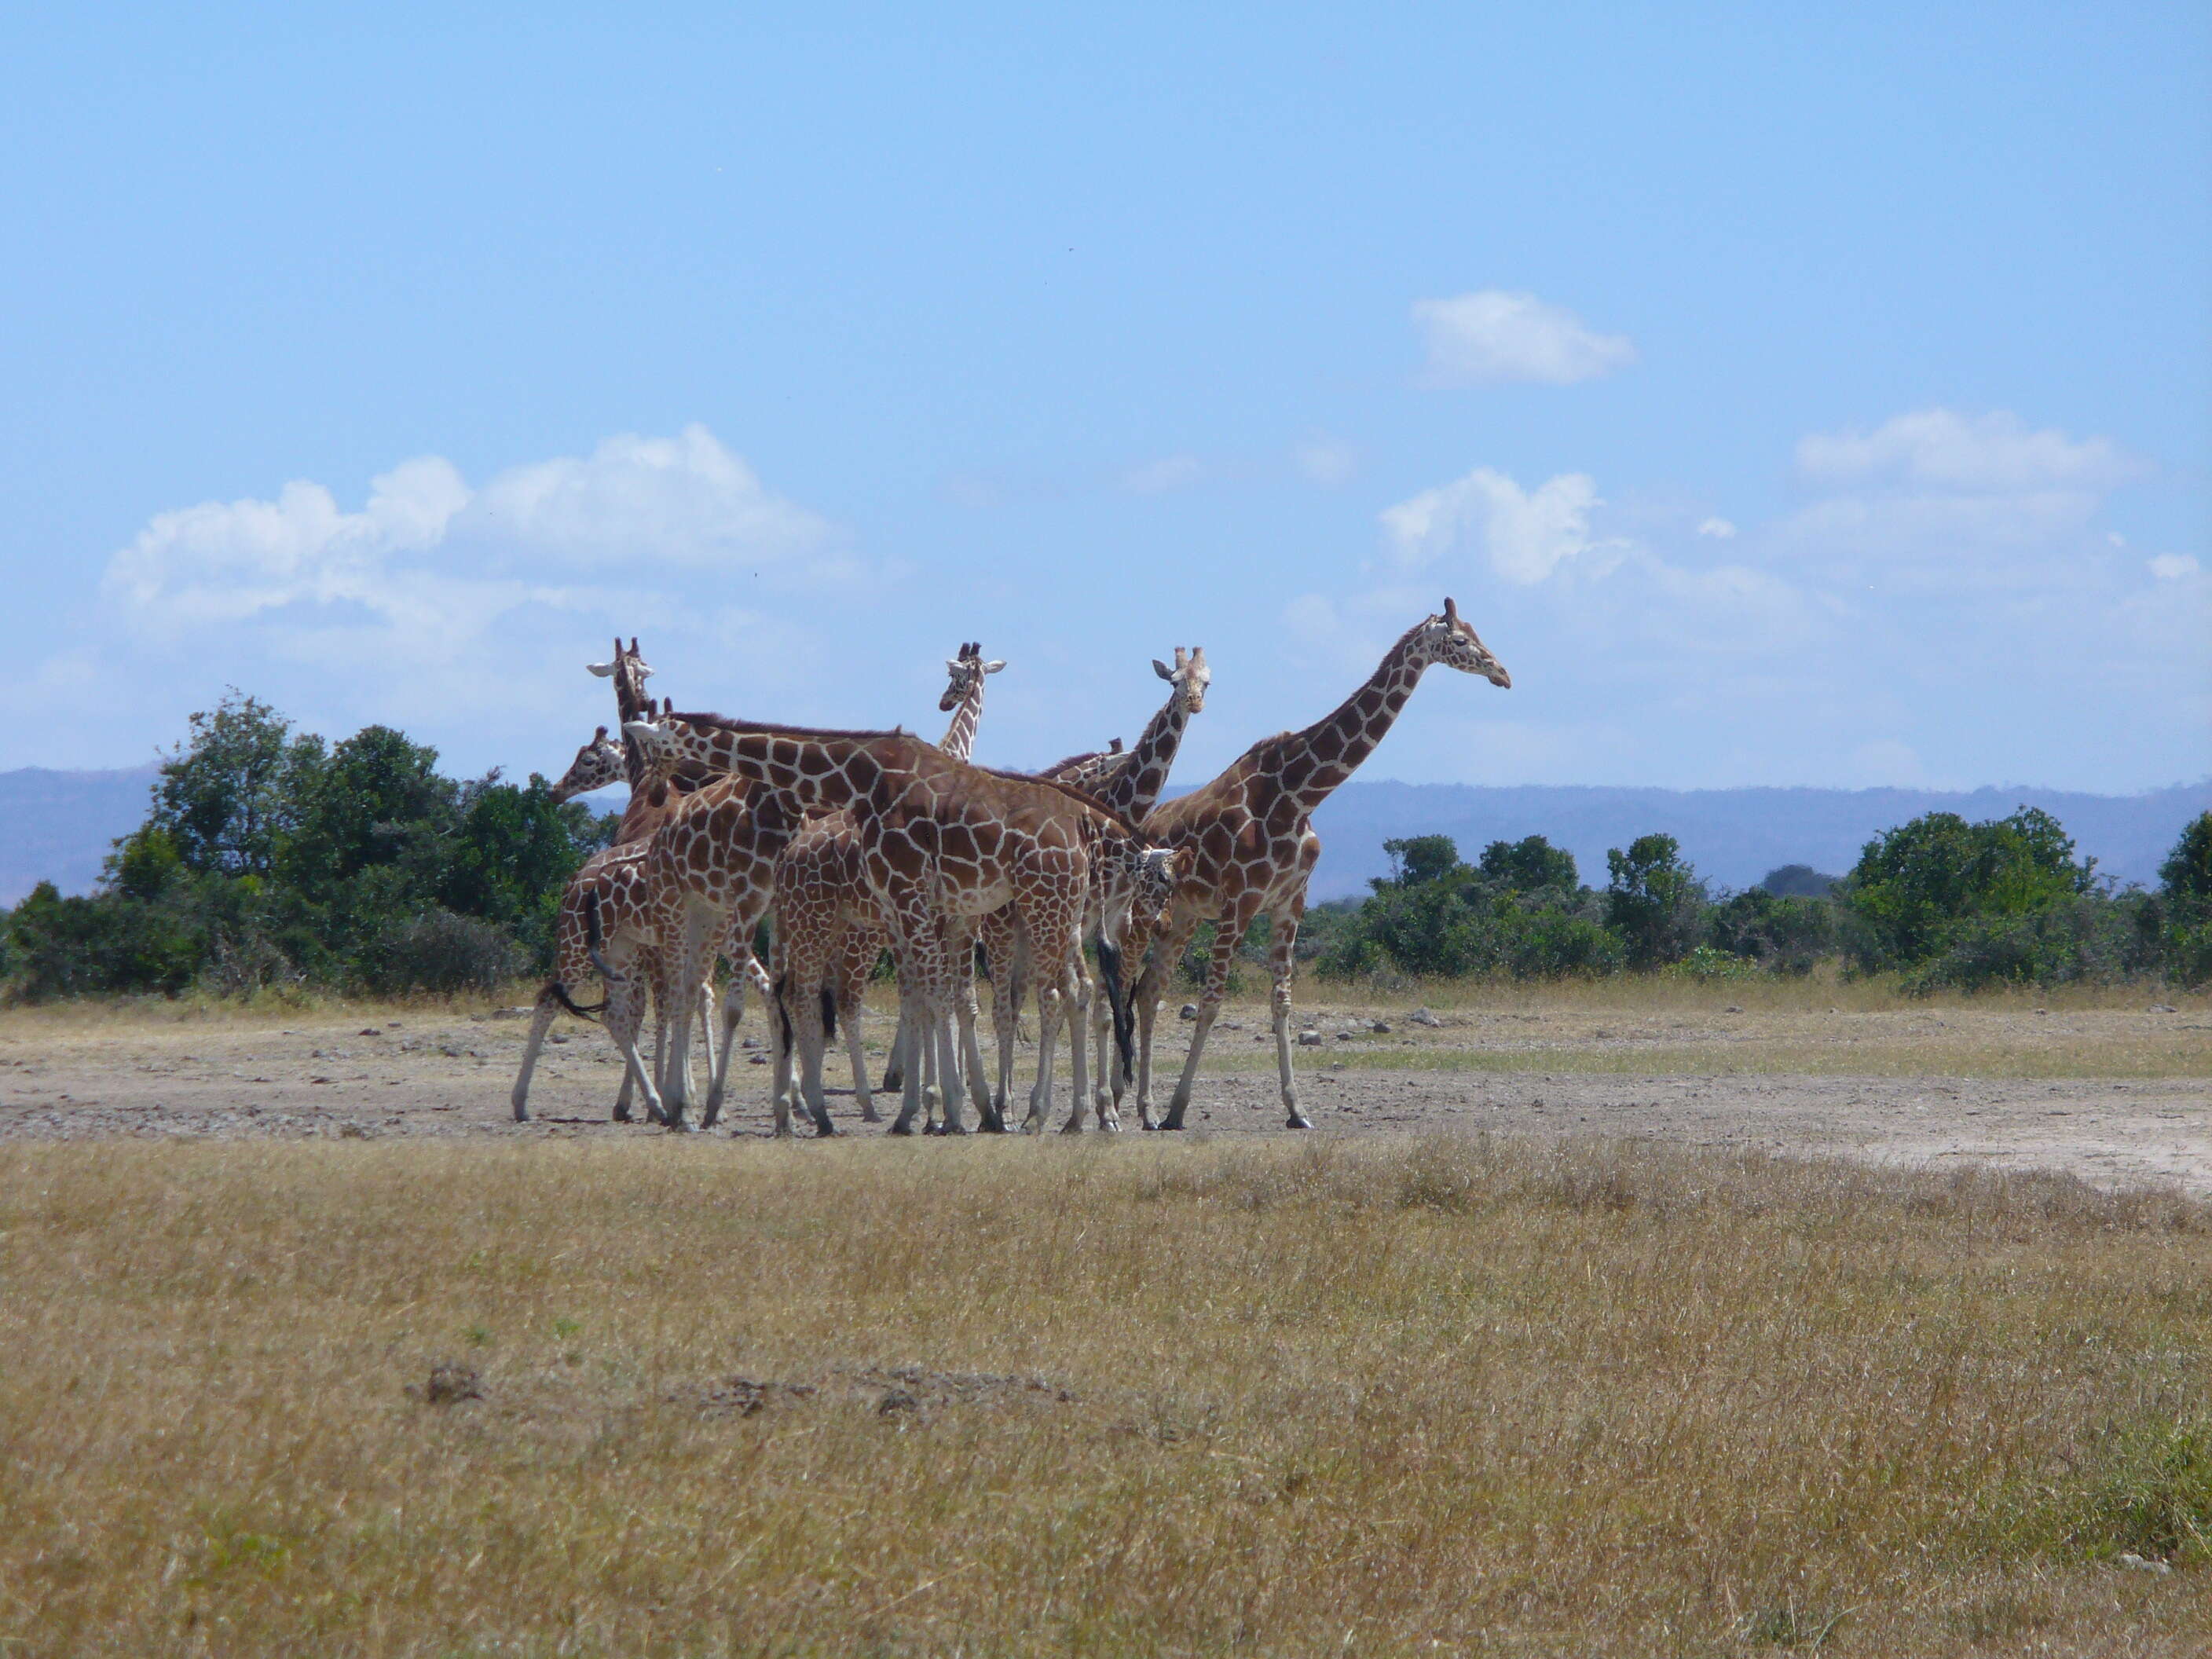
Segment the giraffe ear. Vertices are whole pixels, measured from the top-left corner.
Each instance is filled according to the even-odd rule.
[[[1155,659],[1152,663],[1158,677],[1164,680],[1173,680],[1175,672],[1161,660]]]
[[[1006,665],[1004,659],[993,659],[984,663],[983,671],[986,674],[993,674],[1002,671]]]
[[[587,670],[592,675],[601,678],[610,678],[615,673],[617,665],[611,661],[605,663],[592,663],[586,665]]]

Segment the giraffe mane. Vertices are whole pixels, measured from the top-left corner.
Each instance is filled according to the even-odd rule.
[[[1069,756],[1043,769],[1040,769],[1037,776],[1048,776],[1062,772],[1075,767],[1106,757],[1113,751],[1102,750],[1083,751]]]
[[[740,720],[708,712],[672,712],[663,717],[693,726],[746,733],[756,732],[806,739],[872,741],[896,738],[935,746],[898,726],[887,730],[855,730],[805,727],[753,720]]]

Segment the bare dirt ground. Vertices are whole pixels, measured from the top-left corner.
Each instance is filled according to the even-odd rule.
[[[1887,1163],[2062,1168],[2105,1183],[2158,1179],[2212,1193],[2212,1001],[2112,993],[2067,1002],[1898,1003],[1844,990],[1595,988],[1571,991],[1436,993],[1434,1012],[1414,1015],[1414,997],[1311,1004],[1300,1015],[1321,1042],[1298,1052],[1303,1100],[1322,1133],[1361,1134],[1425,1129],[1626,1138],[1846,1155]],[[0,1018],[0,1139],[337,1137],[609,1137],[661,1133],[609,1121],[620,1061],[598,1027],[567,1021],[539,1065],[530,1124],[513,1122],[507,1098],[527,1022],[500,1010],[362,1007],[268,1014],[170,1009],[13,1012]],[[1282,1133],[1265,1006],[1232,1003],[1217,1028],[1191,1122],[1202,1133]],[[739,1054],[726,1123],[740,1136],[768,1133],[767,1070],[757,1046]],[[1168,1008],[1162,1021],[1160,1097],[1171,1087],[1187,1030]],[[849,1099],[834,1090],[830,1106],[844,1128],[861,1130]],[[757,1011],[743,1035],[760,1041]]]

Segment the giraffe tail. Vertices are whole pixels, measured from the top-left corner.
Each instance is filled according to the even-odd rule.
[[[775,980],[772,990],[772,1004],[776,1027],[776,1040],[781,1049],[787,1054],[792,1051],[793,1044],[793,1030],[786,997],[790,985],[790,974],[787,970]]]
[[[1133,1074],[1133,1012],[1123,981],[1123,954],[1120,947],[1100,936],[1096,945],[1101,981],[1111,1013],[1121,1081],[1126,1086]]]
[[[583,916],[586,937],[588,958],[605,982],[610,987],[626,983],[625,976],[615,970],[603,955],[605,943],[599,915],[599,895],[595,890],[587,890],[583,896]]]
[[[824,1029],[825,1040],[834,1040],[836,1033],[837,1016],[837,1006],[835,991],[826,983],[820,990],[819,1001]]]
[[[595,1005],[580,1005],[574,1000],[566,985],[558,980],[549,982],[541,994],[540,1001],[550,999],[571,1015],[589,1020],[605,1010],[608,1005],[605,1000]]]

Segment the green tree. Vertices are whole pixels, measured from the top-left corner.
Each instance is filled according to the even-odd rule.
[[[2160,886],[2153,925],[2162,934],[2161,945],[2167,973],[2179,982],[2194,987],[2212,981],[2212,811],[2207,811],[2186,824],[2160,869]]]
[[[1822,872],[1808,865],[1796,863],[1776,867],[1766,873],[1757,884],[1757,888],[1778,897],[1826,898],[1831,896],[1839,878]]]
[[[1608,849],[1609,883],[1606,896],[1606,921],[1621,938],[1629,966],[1645,969],[1681,960],[1698,942],[1706,895],[1692,868],[1680,860],[1679,843],[1671,836],[1655,834],[1636,838],[1626,850]]]
[[[1486,847],[1478,868],[1484,877],[1500,887],[1516,892],[1530,892],[1555,888],[1571,893],[1578,888],[1578,872],[1571,853],[1553,846],[1543,835],[1532,835],[1516,843],[1496,840]]]
[[[1379,890],[1386,885],[1404,888],[1443,879],[1464,869],[1459,860],[1456,845],[1449,836],[1431,835],[1384,841],[1382,849],[1392,860],[1392,876],[1370,881],[1370,885]]]
[[[190,716],[190,739],[162,762],[147,827],[165,832],[185,868],[205,874],[268,874],[279,843],[293,827],[296,803],[324,759],[320,738],[292,735],[291,724],[266,704],[232,689],[215,710]]]

